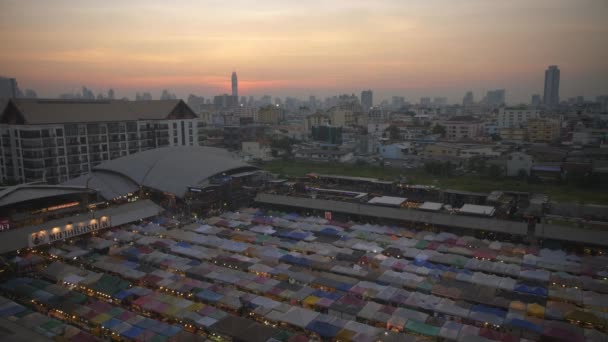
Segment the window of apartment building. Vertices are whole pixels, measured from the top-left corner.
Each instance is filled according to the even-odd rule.
[[[183,121],[182,120],[181,125],[182,142],[182,145],[186,145],[185,140],[185,125]]]
[[[59,128],[57,128],[55,132],[56,136],[58,137],[62,137],[63,135],[63,129]]]
[[[177,128],[177,123],[175,122],[173,122],[173,129],[176,130]]]

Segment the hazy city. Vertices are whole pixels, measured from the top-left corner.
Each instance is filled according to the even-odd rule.
[[[335,342],[452,341],[608,341],[608,1],[602,0],[467,0],[183,1],[0,1],[0,236],[0,341],[94,341]]]

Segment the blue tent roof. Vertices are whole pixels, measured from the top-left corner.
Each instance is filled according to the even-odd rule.
[[[26,308],[20,305],[15,303],[15,305],[12,305],[2,309],[0,312],[0,316],[10,316],[26,310]]]
[[[515,318],[517,319],[512,319],[507,322],[506,325],[520,328],[532,331],[539,333],[543,333],[543,328],[529,321],[524,320]]]
[[[179,326],[175,325],[169,325],[160,333],[163,335],[169,337],[173,336],[180,332],[183,329]]]
[[[328,292],[321,290],[317,290],[311,294],[313,295],[320,298],[327,298],[332,300],[336,300],[342,297],[342,295],[336,292]]]
[[[326,322],[314,320],[306,326],[306,330],[312,331],[316,333],[320,336],[324,338],[332,338],[336,336],[342,329]]]
[[[124,331],[120,334],[130,339],[134,339],[142,333],[145,329],[140,328],[136,326],[134,326],[129,329],[125,331]]]
[[[115,318],[111,318],[111,319],[106,321],[102,324],[104,328],[110,329],[122,323],[121,321]]]
[[[155,320],[148,318],[145,319],[137,323],[137,326],[144,329],[150,329],[154,326],[158,324],[159,324],[159,322]]]
[[[122,300],[133,294],[133,293],[128,290],[123,290],[113,295],[113,297],[117,299]]]
[[[515,286],[514,290],[517,292],[535,295],[538,296],[546,297],[548,294],[548,292],[546,288],[532,286],[528,286],[524,284],[519,284]]]
[[[507,314],[505,311],[497,308],[494,308],[482,305],[476,305],[471,308],[472,311],[485,313],[492,314],[499,317],[505,318]]]
[[[197,295],[195,296],[203,300],[211,302],[216,302],[223,298],[224,296],[222,295],[206,289],[195,294]]]
[[[326,227],[319,231],[319,234],[333,236],[338,236],[340,235],[340,231],[330,227]]]
[[[286,254],[279,259],[282,262],[288,263],[305,266],[309,266],[313,263],[310,260],[302,257],[297,257],[290,254]]]

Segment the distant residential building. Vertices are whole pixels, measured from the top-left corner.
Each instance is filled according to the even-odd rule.
[[[481,123],[472,116],[457,116],[443,123],[446,129],[446,139],[455,141],[460,140],[465,140],[477,138],[482,132],[481,127]]]
[[[397,110],[405,106],[405,98],[402,96],[393,96],[392,99],[391,105],[392,109]]]
[[[516,107],[501,107],[499,111],[497,119],[498,127],[501,128],[519,127],[526,124],[530,120],[539,118],[540,114],[540,110],[523,107],[522,108]]]
[[[378,152],[383,158],[388,159],[403,159],[410,155],[412,151],[412,145],[409,143],[397,143],[393,144],[385,145],[378,147]]]
[[[541,97],[540,94],[533,94],[531,98],[531,106],[536,107],[540,106],[542,103]]]
[[[368,112],[373,106],[373,94],[372,90],[363,90],[361,94],[361,103],[363,110],[363,111]]]
[[[572,142],[577,145],[595,145],[606,144],[608,141],[608,129],[580,128],[576,128],[572,133]]]
[[[274,124],[274,125],[278,124],[284,120],[285,110],[277,106],[267,106],[259,109],[257,113],[257,117],[256,122],[260,123],[269,124]]]
[[[527,132],[528,140],[532,142],[553,142],[559,139],[560,133],[560,123],[558,120],[548,119],[532,119],[527,121]]]
[[[512,152],[508,157],[506,163],[506,176],[513,177],[520,175],[520,173],[525,173],[526,177],[530,175],[531,169],[534,163],[533,158],[531,155],[521,152]]]
[[[18,87],[17,82],[15,78],[12,78],[0,77],[0,99],[4,99],[17,98],[18,94]]]
[[[354,152],[347,150],[332,149],[312,148],[308,148],[306,149],[300,149],[295,152],[295,156],[297,159],[301,159],[309,161],[332,162],[347,162],[352,160],[354,156]]]
[[[601,96],[597,96],[596,98],[596,102],[598,102],[600,107],[600,111],[604,113],[608,113],[608,95],[605,95]]]
[[[452,144],[440,143],[430,144],[425,147],[423,153],[425,157],[437,158],[444,157],[458,157],[461,151],[461,147],[457,145]]]
[[[242,147],[242,141],[259,141],[265,139],[269,127],[262,125],[249,125],[247,126],[224,126],[222,130],[223,130],[223,146],[233,149],[238,149]]]
[[[461,158],[484,157],[498,157],[502,154],[498,151],[496,151],[491,147],[472,147],[470,148],[465,148],[461,149],[459,155]]]
[[[527,132],[525,128],[513,127],[509,127],[505,128],[500,128],[499,130],[499,134],[502,140],[517,142],[522,142],[526,140],[527,136]]]
[[[342,132],[342,127],[331,126],[327,125],[323,125],[319,126],[312,126],[311,135],[313,141],[322,142],[335,145],[341,145],[343,141]]]
[[[356,124],[357,120],[356,114],[354,111],[347,109],[342,109],[337,107],[333,107],[329,112],[331,125],[343,127],[352,125]]]
[[[266,161],[272,159],[272,152],[270,146],[256,141],[243,141],[242,144],[242,154],[247,158],[261,160]]]
[[[235,108],[239,106],[239,100],[238,96],[235,96],[227,94],[223,94],[223,95],[214,96],[213,103],[215,108],[218,109],[224,109]]]
[[[431,98],[429,97],[421,97],[420,100],[420,105],[423,106],[427,106],[427,107],[431,105]]]
[[[309,132],[311,131],[313,126],[331,125],[331,120],[329,116],[321,112],[316,112],[316,113],[306,116],[305,121],[304,119],[305,129],[308,133]]]
[[[559,97],[560,75],[560,71],[557,65],[553,65],[548,67],[545,72],[544,93],[543,101],[545,105],[550,107],[558,105],[560,100]]]
[[[433,100],[433,106],[438,107],[446,106],[448,101],[449,100],[445,97],[435,97]]]
[[[11,99],[0,115],[0,174],[4,181],[26,182],[45,181],[52,183],[59,183],[88,172],[94,167],[102,162],[142,151],[165,146],[200,146],[200,131],[205,125],[182,100],[130,101],[117,100],[89,101],[78,100],[20,99]]]
[[[462,103],[464,107],[469,107],[473,105],[474,105],[474,98],[473,93],[472,91],[468,91],[463,98],[463,99]]]

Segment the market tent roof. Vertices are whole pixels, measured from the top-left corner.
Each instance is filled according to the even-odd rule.
[[[399,206],[408,199],[400,197],[384,196],[380,196],[382,197],[375,197],[368,201],[369,204],[376,204],[394,206]]]
[[[107,161],[94,167],[92,174],[100,171],[105,173],[104,183],[121,184],[126,183],[125,179],[108,181],[108,177],[118,177],[127,178],[139,186],[143,186],[160,191],[174,194],[181,198],[187,193],[188,187],[202,184],[210,178],[217,175],[257,170],[258,168],[243,162],[226,150],[212,147],[192,146],[182,146],[178,147],[162,147],[133,154]],[[81,183],[88,178],[79,177]],[[116,189],[115,192],[124,192],[124,189]]]
[[[428,336],[432,336],[434,337],[438,335],[441,328],[411,320],[406,323],[405,328],[406,330],[414,332],[420,334]]]
[[[469,204],[464,204],[459,210],[460,213],[478,215],[489,216],[493,216],[495,212],[495,208],[491,206],[485,206]]]
[[[229,315],[212,325],[209,329],[224,335],[233,337],[237,340],[247,342],[266,342],[274,336],[278,334],[279,330],[258,323],[252,320],[236,316]]]
[[[432,202],[424,202],[423,204],[418,207],[418,209],[423,210],[433,211],[437,211],[441,209],[443,205],[442,203]]]
[[[294,307],[287,312],[280,316],[280,320],[287,323],[303,328],[305,327],[314,319],[319,315],[319,313],[311,310]]]

